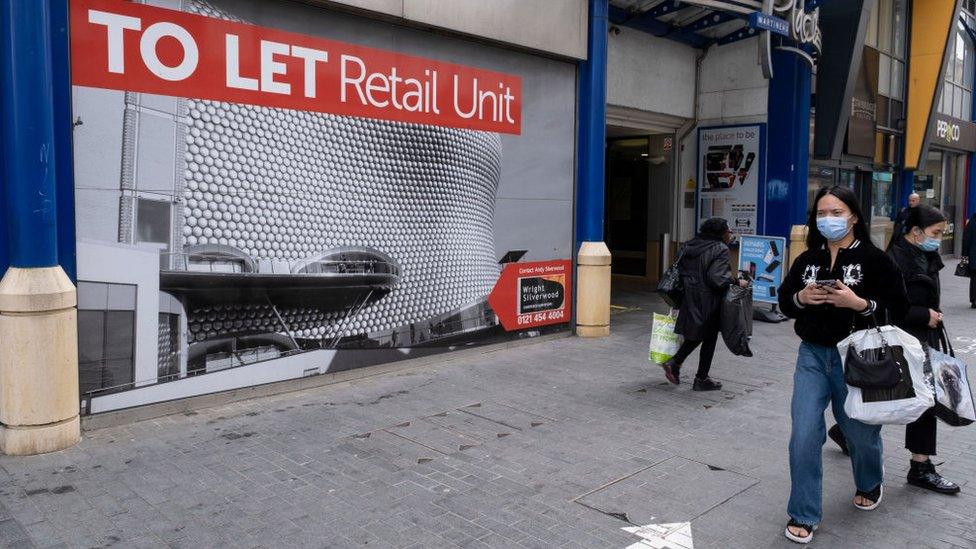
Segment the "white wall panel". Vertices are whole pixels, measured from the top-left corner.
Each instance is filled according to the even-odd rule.
[[[694,94],[697,50],[677,42],[655,37],[635,29],[622,28],[620,34],[609,36],[608,53],[607,97],[608,104],[686,118],[694,116]]]

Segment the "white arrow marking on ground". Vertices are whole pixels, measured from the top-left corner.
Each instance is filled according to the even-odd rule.
[[[693,541],[690,521],[684,523],[650,524],[638,527],[624,527],[623,530],[643,538],[641,542],[630,545],[626,549],[693,549]]]

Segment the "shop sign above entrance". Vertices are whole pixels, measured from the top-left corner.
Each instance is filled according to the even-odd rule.
[[[790,38],[802,45],[810,44],[818,54],[822,51],[822,37],[819,25],[819,6],[808,13],[805,7],[805,0],[774,0],[772,8],[774,13],[786,17],[790,25]]]
[[[814,56],[822,53],[822,36],[819,24],[819,6],[807,13],[804,0],[763,0],[761,11],[750,13],[749,18],[750,27],[761,30],[759,43],[760,63],[765,78],[769,79],[773,78],[772,56],[772,35],[777,34],[790,38],[795,45],[778,45],[776,49],[790,52],[801,57],[812,67],[816,64]]]
[[[929,137],[931,145],[969,152],[976,151],[976,124],[968,121],[943,115],[936,115],[930,128]]]

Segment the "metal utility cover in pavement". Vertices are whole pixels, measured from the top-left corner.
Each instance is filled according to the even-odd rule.
[[[626,520],[634,524],[685,522],[695,519],[759,482],[758,480],[744,475],[680,457],[675,456],[577,498],[576,502],[600,512]]]

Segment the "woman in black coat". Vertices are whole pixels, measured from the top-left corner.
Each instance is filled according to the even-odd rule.
[[[942,212],[929,206],[921,205],[911,209],[904,226],[904,235],[894,235],[888,253],[901,272],[904,279],[910,308],[902,319],[895,319],[895,325],[909,333],[924,344],[939,349],[942,329],[941,292],[939,273],[944,267],[939,251],[946,228],[946,218]],[[930,459],[930,455],[936,455],[936,442],[937,424],[934,409],[929,409],[916,421],[906,426],[905,446],[912,454],[907,480],[909,484],[944,494],[954,494],[960,492],[960,487],[939,475]],[[844,450],[847,445],[837,425],[828,433]]]
[[[962,252],[962,256],[970,261],[968,271],[970,281],[969,288],[969,297],[972,308],[976,308],[976,213],[974,213],[967,223],[964,231]]]
[[[699,362],[699,366],[693,385],[693,390],[708,391],[721,389],[722,384],[708,377],[720,328],[720,313],[722,300],[728,287],[735,282],[731,268],[731,258],[728,245],[733,238],[727,221],[720,218],[711,218],[702,223],[698,236],[685,244],[681,249],[679,267],[684,293],[674,331],[683,336],[685,340],[674,357],[663,365],[667,379],[674,384],[680,384],[680,366],[698,346],[702,347]],[[740,281],[743,286],[747,285],[747,281]]]

